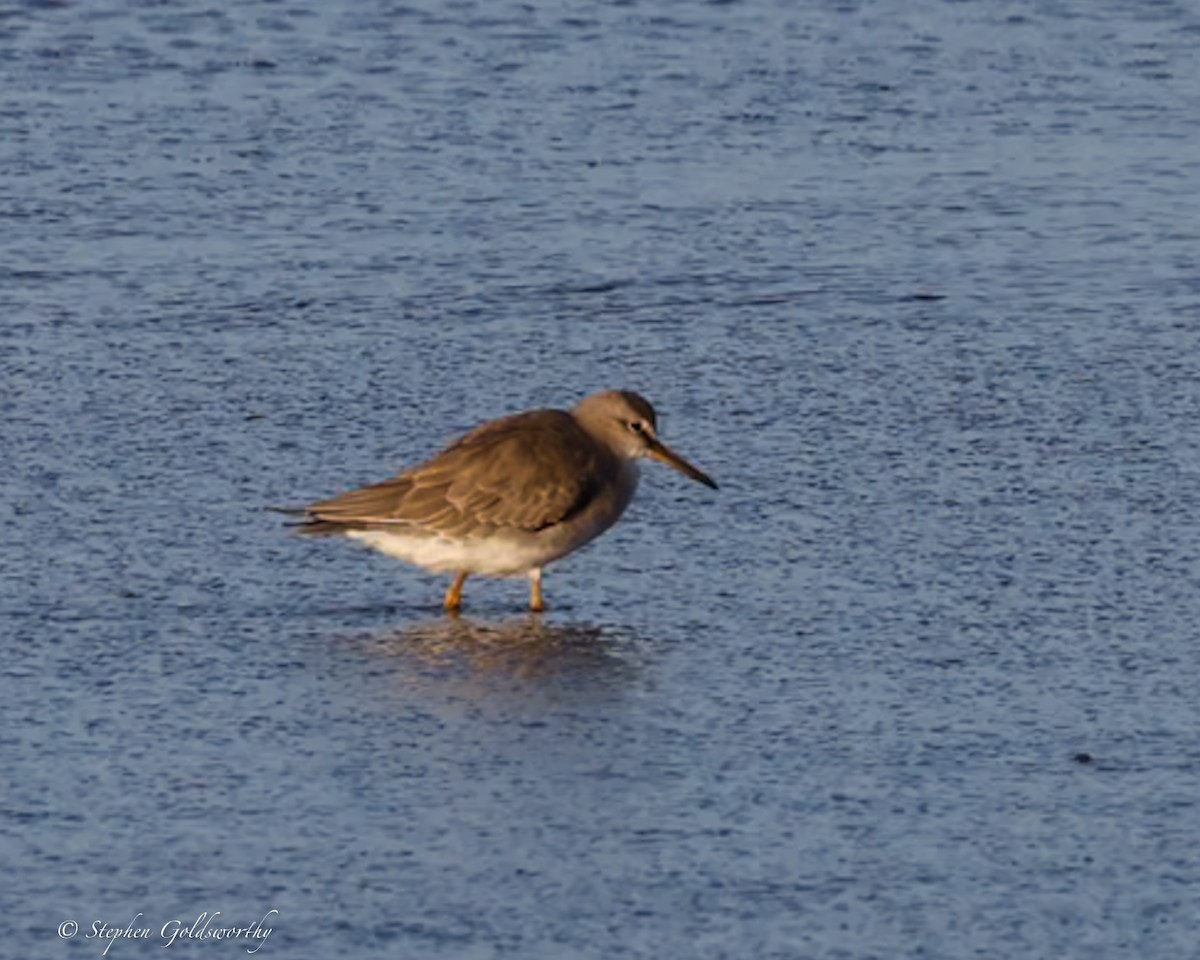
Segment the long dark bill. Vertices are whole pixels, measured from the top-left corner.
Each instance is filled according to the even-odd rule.
[[[718,485],[713,479],[693,465],[656,438],[649,441],[648,456],[672,467],[688,477],[713,489],[718,489]]]

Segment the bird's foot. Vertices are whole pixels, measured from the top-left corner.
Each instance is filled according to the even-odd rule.
[[[542,573],[541,569],[534,569],[530,574],[530,600],[529,609],[533,612],[542,613],[545,609],[545,607],[541,585]]]
[[[446,593],[444,601],[444,608],[445,612],[451,615],[456,615],[461,611],[462,605],[462,596],[463,588],[467,575],[466,571],[458,574]]]

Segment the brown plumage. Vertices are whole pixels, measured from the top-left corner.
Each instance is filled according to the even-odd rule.
[[[714,489],[716,483],[657,440],[655,412],[641,396],[628,392],[608,391],[585,398],[573,411],[535,410],[484,423],[428,460],[394,478],[311,504],[304,512],[308,520],[299,530],[310,535],[342,534],[423,567],[457,573],[444,604],[449,611],[459,608],[463,583],[470,572],[503,576],[525,574],[531,579],[531,608],[542,609],[541,572],[545,565],[580,547],[616,522],[634,494],[639,476],[635,460],[647,456],[664,462]]]
[[[533,533],[569,519],[595,496],[598,488],[613,480],[621,461],[607,449],[593,442],[568,412],[538,409],[482,424],[431,459],[391,479],[354,490],[311,505],[306,510],[313,521],[301,531],[310,534],[341,533],[348,527],[364,529],[410,525],[426,533],[448,537],[486,537],[501,529],[515,529]]]

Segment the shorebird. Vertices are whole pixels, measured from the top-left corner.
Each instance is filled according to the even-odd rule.
[[[485,422],[430,459],[386,481],[355,489],[295,511],[305,517],[298,530],[307,535],[344,535],[377,550],[429,570],[455,574],[443,600],[445,610],[454,613],[461,608],[464,583],[471,574],[502,577],[527,576],[530,582],[530,610],[543,611],[542,570],[550,563],[568,555],[613,526],[630,503],[639,481],[638,459],[652,458],[715,490],[717,483],[658,439],[655,411],[643,397],[629,391],[606,391],[586,397],[570,411],[551,409],[533,410]]]

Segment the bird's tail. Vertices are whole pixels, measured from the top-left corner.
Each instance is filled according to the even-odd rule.
[[[269,512],[297,518],[285,525],[296,530],[299,534],[309,536],[327,536],[343,534],[349,529],[355,528],[354,524],[344,523],[324,520],[314,516],[305,508],[273,506],[269,506],[263,509]]]
[[[267,512],[282,514],[292,516],[306,516],[308,512],[307,508],[301,507],[287,507],[271,505],[262,508]]]

